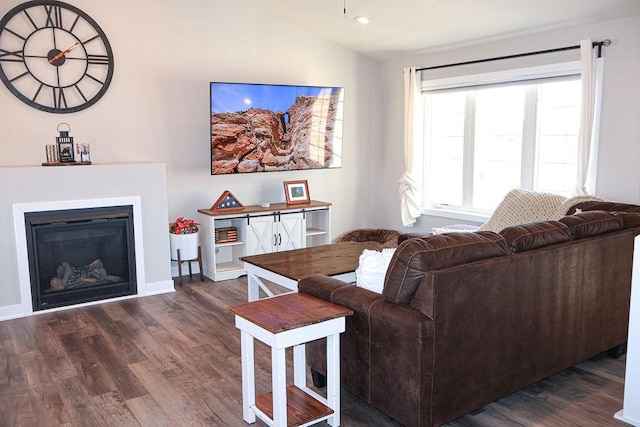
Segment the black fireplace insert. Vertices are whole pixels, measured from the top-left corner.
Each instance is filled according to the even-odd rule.
[[[119,206],[48,211],[25,213],[26,234],[33,307],[35,311],[136,294],[137,290],[136,282],[133,207],[129,205]]]

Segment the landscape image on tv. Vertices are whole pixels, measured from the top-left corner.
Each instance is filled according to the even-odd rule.
[[[211,175],[342,167],[343,88],[212,82],[210,86],[211,124]]]

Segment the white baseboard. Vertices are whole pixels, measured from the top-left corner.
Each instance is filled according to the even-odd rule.
[[[166,280],[168,281],[155,282],[146,284],[146,296],[175,292],[174,281],[172,280]]]
[[[624,410],[620,410],[620,411],[614,414],[614,418],[633,426],[640,426],[640,420],[625,417]]]
[[[0,307],[0,321],[10,320],[13,319],[23,317],[24,315],[21,304],[12,305],[8,306]]]
[[[168,293],[175,292],[174,283],[173,279],[159,282],[146,283],[146,286],[144,295],[138,293],[137,297],[143,298],[149,296]],[[127,299],[136,298],[136,294],[124,297],[112,298],[85,303],[62,307],[30,313],[29,315],[33,315],[44,314],[56,311],[67,310],[116,301]],[[0,307],[0,321],[10,320],[27,316],[25,313],[21,304]]]

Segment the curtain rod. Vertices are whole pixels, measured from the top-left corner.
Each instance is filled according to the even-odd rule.
[[[575,46],[570,46],[552,49],[516,54],[512,55],[488,58],[469,61],[449,64],[434,66],[417,68],[416,71],[430,70],[457,66],[474,64],[486,62],[516,58],[530,56],[534,55],[551,53],[563,51],[579,49],[581,45],[573,45]],[[597,58],[601,57],[601,51],[603,46],[608,47],[612,42],[608,39],[604,39],[606,40],[593,42],[592,46],[597,49]]]

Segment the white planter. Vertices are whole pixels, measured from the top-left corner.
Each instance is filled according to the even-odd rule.
[[[171,260],[178,260],[177,250],[180,249],[180,258],[182,261],[198,259],[199,233],[183,234],[170,234],[170,238]]]

